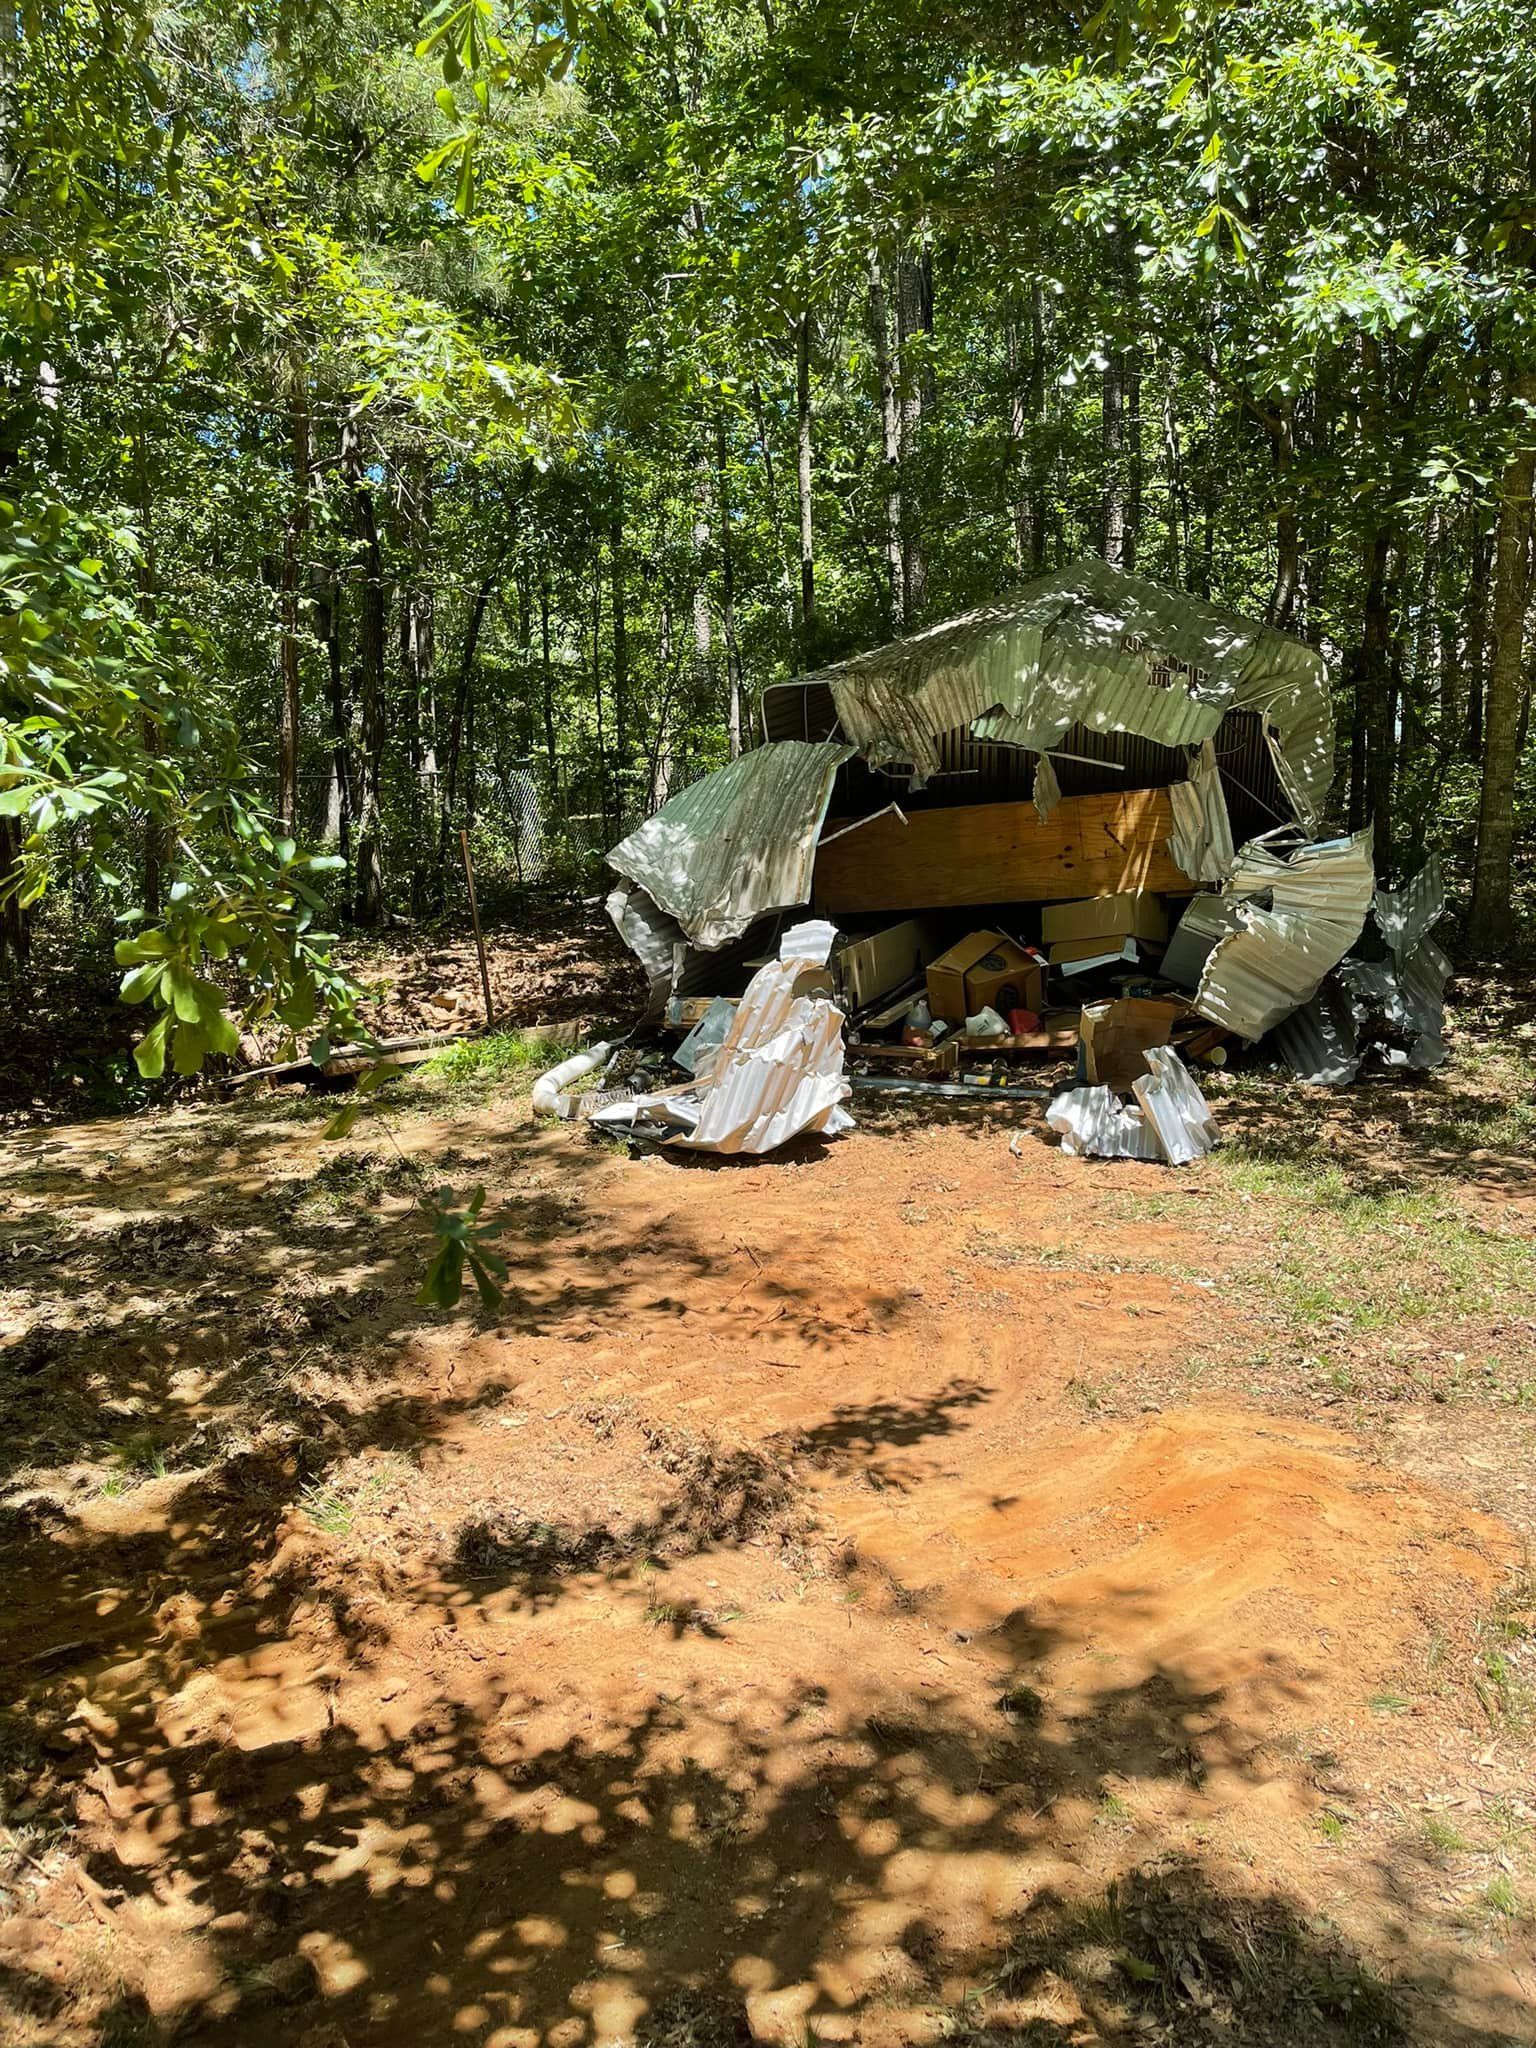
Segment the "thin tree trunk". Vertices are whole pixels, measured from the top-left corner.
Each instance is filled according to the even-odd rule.
[[[798,508],[800,588],[800,623],[802,659],[806,659],[816,631],[816,608],[812,491],[812,407],[810,370],[812,315],[808,308],[801,316],[796,329],[797,496]]]
[[[333,571],[317,569],[312,580],[311,603],[326,661],[326,698],[330,740],[330,769],[328,781],[325,834],[325,843],[336,846],[349,871],[352,857],[353,776],[342,642],[341,589]]]
[[[1286,631],[1292,626],[1300,578],[1301,542],[1300,518],[1293,494],[1295,439],[1294,402],[1287,402],[1279,414],[1272,432],[1272,457],[1277,499],[1275,522],[1276,569],[1266,616],[1270,625]]]
[[[422,911],[434,881],[440,891],[443,871],[439,863],[435,878],[427,877],[422,856],[432,844],[439,800],[435,731],[435,593],[432,582],[433,489],[430,466],[424,459],[411,463],[401,482],[409,575],[403,590],[399,623],[402,667],[406,685],[409,753],[412,770],[411,897],[414,912]]]
[[[606,842],[609,816],[608,787],[608,759],[606,743],[601,666],[602,638],[602,581],[600,552],[594,543],[592,561],[591,600],[591,679],[594,703],[598,765],[599,813]]]
[[[893,632],[903,632],[906,615],[902,532],[903,524],[900,429],[892,362],[888,305],[879,250],[871,252],[869,271],[869,311],[879,388],[881,423],[881,463],[884,480],[885,540],[888,621]]]
[[[554,717],[553,680],[551,661],[550,584],[547,567],[541,567],[539,589],[539,613],[541,660],[541,699],[546,752],[551,774],[551,787],[553,792],[558,762]]]
[[[624,558],[624,533],[623,514],[621,509],[615,513],[610,539],[611,621],[615,736],[614,741],[615,785],[620,831],[628,825],[625,801],[629,739],[629,661]]]
[[[715,428],[716,446],[716,488],[720,529],[720,545],[722,630],[725,646],[728,692],[727,724],[729,756],[733,760],[739,757],[743,744],[743,710],[741,664],[736,632],[734,600],[734,561],[731,543],[731,516],[728,486],[726,433],[723,416],[717,415]],[[808,513],[802,506],[802,535]]]
[[[1177,416],[1177,373],[1175,359],[1170,351],[1164,387],[1162,413],[1162,434],[1166,489],[1165,576],[1170,588],[1178,589],[1182,575],[1183,548],[1182,533],[1188,518],[1188,491],[1184,475]]]
[[[1125,380],[1127,361],[1123,350],[1112,350],[1102,378],[1102,404],[1101,433],[1104,461],[1104,479],[1101,520],[1101,551],[1106,562],[1119,569],[1128,566],[1124,466],[1125,442]]]
[[[443,801],[440,816],[438,844],[438,872],[445,875],[450,856],[452,816],[458,796],[461,757],[467,720],[471,716],[478,646],[483,622],[496,582],[496,572],[487,569],[474,594],[467,615],[457,671],[449,725]]]
[[[1469,942],[1482,955],[1497,953],[1513,934],[1512,871],[1514,812],[1525,634],[1530,596],[1533,489],[1536,485],[1536,438],[1532,413],[1527,413],[1519,445],[1506,467],[1501,484],[1495,544],[1491,650],[1484,708],[1484,744],[1472,899],[1468,929]],[[1526,371],[1511,378],[1511,394],[1517,402],[1536,411],[1536,373]]]
[[[356,899],[358,921],[369,926],[381,923],[385,915],[382,808],[383,761],[387,736],[384,690],[386,603],[377,518],[355,418],[348,417],[342,429],[342,470],[351,505],[359,602],[355,688],[361,731]]]
[[[1483,754],[1485,676],[1488,637],[1492,548],[1489,533],[1478,523],[1472,537],[1465,607],[1467,623],[1466,671],[1468,682],[1468,702],[1464,736],[1465,760],[1479,764]]]
[[[1128,571],[1136,568],[1143,515],[1144,487],[1144,466],[1142,400],[1142,375],[1139,353],[1132,349],[1127,351],[1126,370],[1127,514],[1123,549],[1123,565]]]
[[[760,384],[754,379],[753,388],[754,415],[757,429],[756,437],[762,463],[770,516],[779,550],[781,593],[786,624],[792,636],[798,630],[798,618],[793,590],[791,547],[778,498],[774,464]]]
[[[921,500],[917,477],[927,371],[921,348],[913,349],[914,338],[925,333],[921,262],[902,250],[897,259],[897,311],[899,362],[899,457],[903,522],[903,576],[904,616],[909,623],[921,612],[926,586],[926,566],[919,509]]]
[[[301,727],[301,654],[299,640],[299,616],[303,544],[309,528],[309,500],[311,459],[307,385],[302,368],[295,364],[288,416],[292,492],[288,516],[284,522],[280,612],[280,659],[281,681],[278,793],[278,811],[290,834],[297,830],[299,814],[299,774]]]
[[[695,715],[707,720],[718,716],[712,621],[708,581],[711,565],[711,493],[709,460],[701,441],[694,458],[694,513],[692,529],[693,571],[692,616],[693,638],[692,678]]]
[[[1352,665],[1354,692],[1349,820],[1352,831],[1372,824],[1377,875],[1386,877],[1391,861],[1390,800],[1392,759],[1389,727],[1391,610],[1389,596],[1392,541],[1390,528],[1378,527],[1366,542],[1363,568],[1365,584],[1360,637]]]

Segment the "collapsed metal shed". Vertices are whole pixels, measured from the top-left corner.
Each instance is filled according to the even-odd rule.
[[[1028,584],[1014,596],[764,692],[762,745],[670,800],[607,856],[622,880],[608,908],[650,972],[653,995],[707,988],[768,950],[775,917],[804,904],[853,927],[877,915],[1049,902],[1135,890],[1190,897],[1219,886],[1228,933],[1210,953],[1196,999],[1201,1011],[1249,1039],[1262,1035],[1310,999],[1360,938],[1375,892],[1368,834],[1313,845],[1333,772],[1333,721],[1326,672],[1318,652],[1291,636],[1090,559]],[[1432,1041],[1421,995],[1439,965],[1423,918],[1436,909],[1433,878],[1379,905],[1395,1005]]]

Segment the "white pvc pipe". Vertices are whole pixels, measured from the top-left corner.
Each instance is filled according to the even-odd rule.
[[[562,1102],[563,1093],[573,1083],[603,1065],[609,1056],[610,1046],[608,1042],[600,1042],[595,1046],[566,1059],[540,1076],[533,1086],[531,1104],[534,1115],[568,1116],[572,1111]]]

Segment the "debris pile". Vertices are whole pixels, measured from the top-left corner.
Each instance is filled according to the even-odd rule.
[[[648,1021],[674,1037],[680,1082],[589,1104],[599,1124],[695,1149],[761,1153],[798,1132],[844,1129],[850,1091],[1049,1105],[1045,1121],[1072,1151],[1186,1164],[1210,1150],[1216,1126],[1191,1069],[1254,1056],[1328,1086],[1354,1081],[1367,1059],[1422,1071],[1442,1060],[1441,1007],[1450,964],[1430,934],[1445,904],[1436,860],[1398,889],[1378,889],[1370,833],[1318,836],[1332,773],[1333,727],[1326,673],[1316,651],[1284,634],[1094,562],[1080,563],[978,611],[765,693],[764,743],[674,797],[608,855],[619,880],[607,908],[649,976]],[[809,904],[818,922],[779,929]]]

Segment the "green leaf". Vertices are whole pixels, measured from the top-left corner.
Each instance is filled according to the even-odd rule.
[[[166,1042],[171,1019],[168,1012],[161,1015],[135,1047],[134,1052],[135,1065],[144,1079],[156,1079],[163,1075],[166,1055]]]
[[[354,1099],[345,1104],[329,1121],[322,1132],[322,1139],[329,1141],[339,1140],[348,1136],[356,1124],[366,1104],[362,1101]]]

